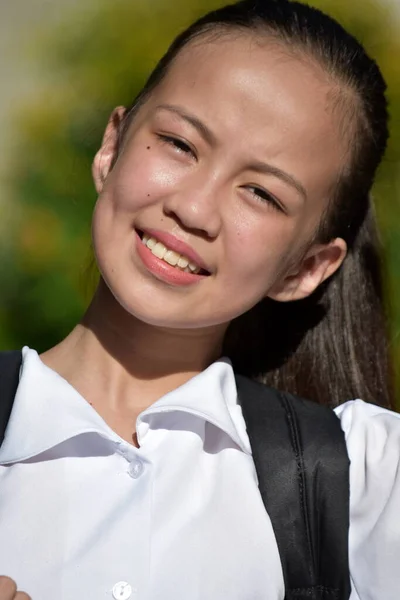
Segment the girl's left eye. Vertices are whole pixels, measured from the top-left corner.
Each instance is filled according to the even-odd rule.
[[[283,207],[281,203],[271,194],[265,190],[261,188],[254,186],[247,186],[246,189],[248,189],[254,197],[260,201],[271,205],[275,209],[281,212],[286,212]]]
[[[161,134],[158,134],[159,139],[163,142],[171,146],[179,153],[192,155],[195,159],[197,157],[194,151],[190,145],[182,140],[178,138]]]

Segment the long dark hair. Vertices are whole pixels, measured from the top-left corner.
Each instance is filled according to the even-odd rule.
[[[392,376],[389,361],[388,337],[383,298],[380,249],[370,192],[377,168],[384,154],[388,138],[386,84],[377,65],[367,54],[359,42],[330,17],[315,8],[291,0],[244,0],[206,14],[177,37],[152,73],[143,89],[126,113],[120,132],[120,144],[135,113],[165,76],[175,57],[189,42],[213,34],[231,34],[239,30],[257,35],[267,35],[322,66],[336,85],[335,105],[338,117],[338,124],[349,141],[349,158],[331,197],[329,205],[314,239],[322,243],[339,236],[348,243],[348,255],[339,271],[306,300],[282,304],[266,299],[231,323],[226,336],[224,352],[231,358],[236,371],[276,387],[331,406],[356,397],[386,406],[391,406]]]

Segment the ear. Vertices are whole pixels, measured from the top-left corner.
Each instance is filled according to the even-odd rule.
[[[114,109],[109,119],[103,138],[101,146],[95,156],[92,166],[92,174],[97,193],[99,193],[103,190],[104,183],[110,171],[118,149],[118,141],[120,126],[126,111],[125,107],[119,106]]]
[[[302,260],[300,264],[280,281],[275,284],[268,294],[269,297],[275,300],[285,302],[303,299],[313,293],[321,283],[334,274],[341,265],[347,253],[347,246],[345,241],[340,238],[336,238],[327,244],[313,245]]]

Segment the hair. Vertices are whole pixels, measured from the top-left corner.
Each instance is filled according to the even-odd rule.
[[[333,407],[353,397],[390,407],[392,398],[392,372],[390,367],[388,334],[383,295],[381,255],[375,217],[370,195],[376,172],[385,152],[388,138],[388,113],[385,95],[386,84],[376,63],[367,54],[359,42],[333,19],[319,10],[296,1],[284,0],[243,0],[208,13],[195,22],[178,36],[154,69],[141,92],[127,111],[121,126],[119,143],[123,143],[125,134],[138,109],[164,79],[177,55],[193,40],[205,41],[211,36],[241,32],[271,38],[299,56],[319,64],[331,79],[338,126],[348,128],[343,137],[348,139],[348,156],[314,240],[324,244],[337,237],[343,238],[348,246],[348,253],[340,270],[305,300],[283,303],[266,299],[230,324],[224,344],[224,353],[231,358],[235,371],[280,389]]]

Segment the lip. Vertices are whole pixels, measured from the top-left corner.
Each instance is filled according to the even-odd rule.
[[[183,271],[169,264],[165,261],[156,257],[142,241],[138,233],[135,230],[136,251],[144,266],[153,276],[162,281],[171,285],[178,286],[185,286],[194,284],[208,277],[206,275],[191,273]]]
[[[212,272],[210,266],[206,264],[198,253],[190,246],[172,234],[167,232],[154,229],[143,229],[142,231],[150,236],[155,238],[166,246],[167,248],[187,257],[189,261],[197,265],[197,266],[211,274]]]

